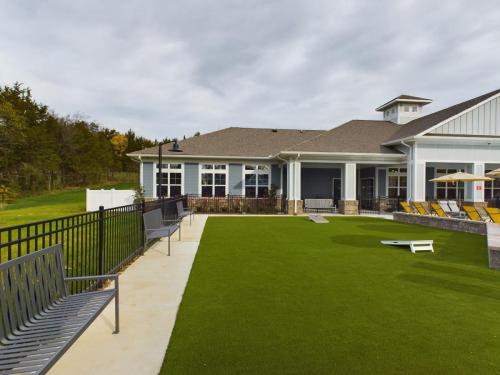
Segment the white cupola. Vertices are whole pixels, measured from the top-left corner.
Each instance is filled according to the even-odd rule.
[[[390,121],[401,125],[423,116],[423,106],[424,106],[432,102],[432,100],[424,98],[407,95],[401,95],[376,108],[376,111],[383,112],[383,117],[384,121]]]

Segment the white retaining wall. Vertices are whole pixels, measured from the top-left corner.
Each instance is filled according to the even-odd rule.
[[[103,189],[99,190],[95,190],[87,189],[86,194],[86,211],[95,211],[99,209],[99,206],[104,206],[105,210],[107,208],[117,207],[132,204],[134,200],[135,190],[114,190],[116,189],[106,190]]]

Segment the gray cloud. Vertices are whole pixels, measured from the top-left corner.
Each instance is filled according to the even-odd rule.
[[[175,2],[155,1],[79,1],[16,1],[0,0],[2,19],[0,26],[0,84],[9,84],[20,81],[30,86],[37,98],[62,115],[77,113],[119,130],[133,129],[140,134],[156,138],[190,135],[197,131],[206,132],[232,125],[311,128],[330,128],[352,118],[380,118],[373,108],[401,93],[430,97],[436,100],[429,112],[500,87],[500,29],[498,23],[500,12],[496,1],[386,1],[361,0],[357,1],[190,1]]]

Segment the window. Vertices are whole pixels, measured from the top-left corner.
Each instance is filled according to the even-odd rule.
[[[388,168],[388,196],[391,198],[398,198],[406,199],[407,191],[407,168]]]
[[[484,196],[485,201],[494,200],[500,199],[500,180],[495,179],[494,181],[485,181],[484,184],[485,194],[485,198]],[[490,172],[492,170],[486,170],[486,173]]]
[[[227,179],[226,164],[203,164],[201,172],[201,193],[202,197],[222,197],[226,196],[226,183]]]
[[[464,196],[464,182],[449,182],[445,183],[441,182],[442,183],[435,183],[435,195],[436,199],[451,200],[462,199]],[[459,172],[459,171],[463,172],[463,169],[457,169],[437,168],[435,177],[438,177],[449,174]]]
[[[404,105],[404,112],[409,112],[409,106],[408,105]]]
[[[418,112],[418,107],[416,106],[412,106],[412,112]]]
[[[245,174],[244,178],[245,186],[245,197],[265,197],[269,195],[270,177],[269,178],[270,169],[268,165],[245,165]]]
[[[182,194],[182,177],[183,173],[182,168],[182,164],[162,164],[162,172],[160,177],[159,168],[159,164],[155,165],[157,166],[156,180],[157,186],[161,189],[157,189],[157,196],[163,196],[174,197]]]

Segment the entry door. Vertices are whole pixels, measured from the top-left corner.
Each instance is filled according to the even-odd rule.
[[[334,205],[338,207],[338,202],[341,198],[341,179],[339,178],[333,178],[332,183],[332,197],[334,201]]]
[[[373,209],[374,184],[374,180],[371,178],[363,178],[365,179],[361,179],[361,208],[366,209]]]

